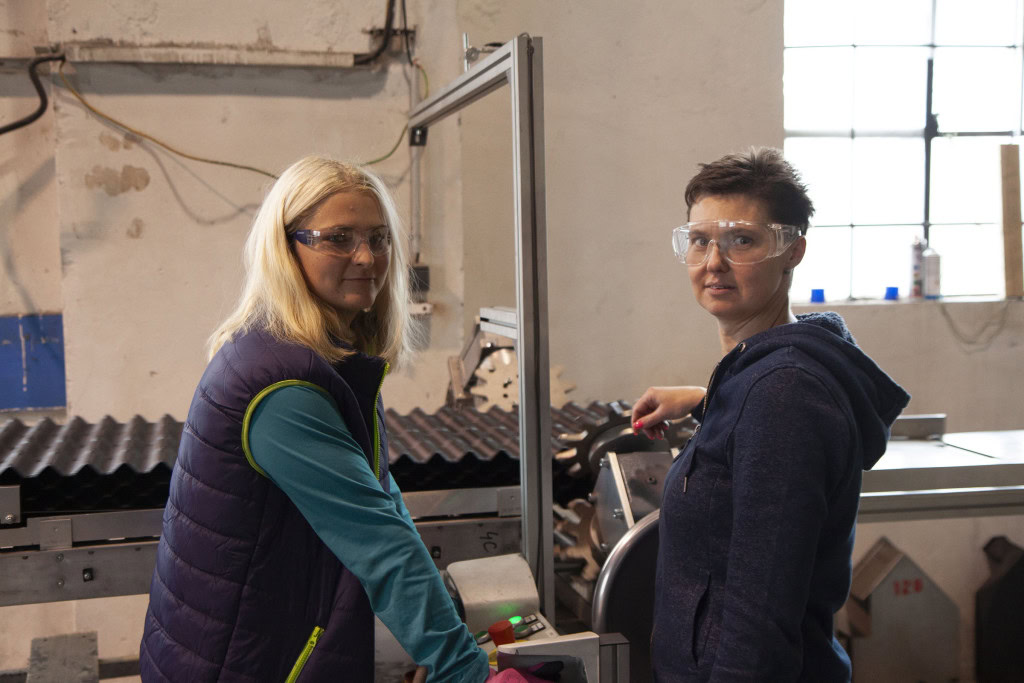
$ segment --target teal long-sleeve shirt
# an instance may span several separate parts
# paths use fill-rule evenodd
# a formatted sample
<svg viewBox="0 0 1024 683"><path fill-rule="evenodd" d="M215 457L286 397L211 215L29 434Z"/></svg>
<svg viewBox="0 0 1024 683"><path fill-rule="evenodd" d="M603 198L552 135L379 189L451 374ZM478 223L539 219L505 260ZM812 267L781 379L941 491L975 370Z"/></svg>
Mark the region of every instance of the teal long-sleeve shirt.
<svg viewBox="0 0 1024 683"><path fill-rule="evenodd" d="M429 668L428 681L460 683L482 683L488 676L487 658L459 618L437 570L404 505L398 486L391 479L389 496L379 484L366 459L331 400L317 390L301 386L289 386L271 392L257 407L250 422L249 441L253 459L295 504L324 543L358 579L366 591L373 610L417 664Z"/></svg>

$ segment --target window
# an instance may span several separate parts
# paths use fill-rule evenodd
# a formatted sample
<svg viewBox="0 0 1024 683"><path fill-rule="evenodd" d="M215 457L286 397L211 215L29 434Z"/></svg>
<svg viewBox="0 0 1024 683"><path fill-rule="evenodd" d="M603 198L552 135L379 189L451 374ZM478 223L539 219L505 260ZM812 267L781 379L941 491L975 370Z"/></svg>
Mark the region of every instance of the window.
<svg viewBox="0 0 1024 683"><path fill-rule="evenodd" d="M1022 79L1024 0L785 0L784 124L786 156L802 173L816 207L807 255L794 275L793 299L807 301L811 288L824 288L828 299L881 298L887 286L898 286L902 297L910 293L911 245L916 237L926 237L942 258L942 295L1002 295L1003 283L999 145L1018 141L1024 129Z"/></svg>

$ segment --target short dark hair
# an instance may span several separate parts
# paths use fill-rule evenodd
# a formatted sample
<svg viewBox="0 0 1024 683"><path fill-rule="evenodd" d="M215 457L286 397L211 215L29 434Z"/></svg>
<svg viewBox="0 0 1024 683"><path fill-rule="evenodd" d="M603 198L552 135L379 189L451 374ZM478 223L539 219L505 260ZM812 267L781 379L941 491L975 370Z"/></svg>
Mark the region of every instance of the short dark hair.
<svg viewBox="0 0 1024 683"><path fill-rule="evenodd" d="M710 163L700 164L700 170L687 184L685 195L688 213L697 202L708 196L740 195L756 199L764 203L773 221L799 227L802 235L806 233L814 208L806 187L796 169L786 160L779 149L766 148L752 148L746 153L730 154Z"/></svg>

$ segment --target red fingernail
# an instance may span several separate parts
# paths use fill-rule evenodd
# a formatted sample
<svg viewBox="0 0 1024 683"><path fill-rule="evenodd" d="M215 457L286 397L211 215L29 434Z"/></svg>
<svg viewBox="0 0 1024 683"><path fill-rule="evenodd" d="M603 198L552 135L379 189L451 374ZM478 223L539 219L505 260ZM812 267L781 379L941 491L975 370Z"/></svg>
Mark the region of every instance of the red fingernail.
<svg viewBox="0 0 1024 683"><path fill-rule="evenodd" d="M635 430L642 429L643 427L643 422L641 421L636 421L633 426Z"/></svg>

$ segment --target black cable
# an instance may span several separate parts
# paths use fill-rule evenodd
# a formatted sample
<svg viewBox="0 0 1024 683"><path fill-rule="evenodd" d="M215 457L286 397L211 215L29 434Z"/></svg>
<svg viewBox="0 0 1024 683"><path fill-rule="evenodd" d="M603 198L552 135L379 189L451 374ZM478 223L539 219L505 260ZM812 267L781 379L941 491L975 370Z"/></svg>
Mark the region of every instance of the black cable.
<svg viewBox="0 0 1024 683"><path fill-rule="evenodd" d="M393 32L395 0L388 0L386 8L386 16L382 39L380 44L374 52L356 55L354 61L354 65L365 65L370 64L377 60L388 47Z"/></svg>
<svg viewBox="0 0 1024 683"><path fill-rule="evenodd" d="M35 112L23 118L9 124L0 127L0 135L7 133L30 124L40 118L47 109L48 99L44 88L36 71L39 64L49 61L64 61L65 57L63 53L38 57L32 60L28 67L29 76L38 94L40 101L39 105Z"/></svg>
<svg viewBox="0 0 1024 683"><path fill-rule="evenodd" d="M404 41L406 54L410 65L414 64L412 51L410 43L411 42L411 38L408 26L407 15L406 0L401 0L401 6L403 27Z"/></svg>

